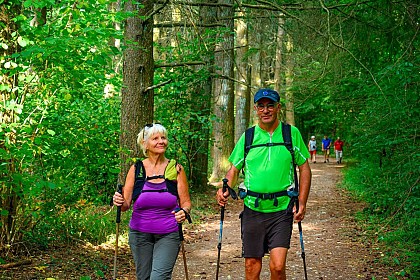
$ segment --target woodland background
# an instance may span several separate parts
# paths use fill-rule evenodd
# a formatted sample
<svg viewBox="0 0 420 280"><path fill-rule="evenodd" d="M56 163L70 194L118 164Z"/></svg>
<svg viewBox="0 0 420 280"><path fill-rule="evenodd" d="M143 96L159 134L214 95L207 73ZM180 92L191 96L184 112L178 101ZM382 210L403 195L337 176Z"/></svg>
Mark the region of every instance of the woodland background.
<svg viewBox="0 0 420 280"><path fill-rule="evenodd" d="M269 87L280 91L282 101L282 119L297 126L306 140L316 134L319 144L324 134L335 140L338 136L345 141L344 155L349 167L345 171L343 187L349 189L355 198L367 204L357 218L372 241L385 252L380 260L396 268L390 279L420 277L419 236L419 112L420 59L419 52L420 4L414 0L235 1L231 0L135 1L0 0L0 198L0 263L7 263L20 255L30 253L30 249L79 242L102 243L112 238L115 224L107 206L117 184L123 182L127 169L135 157L141 156L135 142L137 134L146 123L157 121L168 127L170 138L168 157L175 157L186 167L196 215L204 215L213 208L199 202L215 190L209 183L221 181L228 167L228 157L236 141L246 128L255 123L251 99L258 88Z"/></svg>

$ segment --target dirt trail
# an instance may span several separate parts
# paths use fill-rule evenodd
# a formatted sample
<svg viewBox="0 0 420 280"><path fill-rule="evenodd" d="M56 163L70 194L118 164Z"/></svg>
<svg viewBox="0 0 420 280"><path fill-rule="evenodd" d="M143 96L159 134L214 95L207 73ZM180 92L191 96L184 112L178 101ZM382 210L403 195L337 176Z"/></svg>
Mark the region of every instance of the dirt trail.
<svg viewBox="0 0 420 280"><path fill-rule="evenodd" d="M307 207L306 219L302 222L306 256L308 279L374 279L388 279L386 268L380 267L375 263L369 249L361 242L360 233L352 217L354 213L362 208L361 204L353 202L349 199L344 190L337 188L342 176L340 170L346 165L333 163L323 163L319 157L316 164L311 164L313 177L311 191ZM186 247L190 279L215 279L217 256L217 249L219 230L219 216L215 216L212 222L202 225L196 231L202 236L185 245ZM241 256L240 226L238 216L243 207L241 201L235 202L231 200L227 207L224 221L221 257L221 265L219 273L219 279L244 279L243 260ZM288 256L287 273L288 279L304 279L304 273L297 224L295 224L290 248ZM174 280L184 279L182 256L179 257L174 274ZM263 259L263 267L261 279L269 279L268 256Z"/></svg>

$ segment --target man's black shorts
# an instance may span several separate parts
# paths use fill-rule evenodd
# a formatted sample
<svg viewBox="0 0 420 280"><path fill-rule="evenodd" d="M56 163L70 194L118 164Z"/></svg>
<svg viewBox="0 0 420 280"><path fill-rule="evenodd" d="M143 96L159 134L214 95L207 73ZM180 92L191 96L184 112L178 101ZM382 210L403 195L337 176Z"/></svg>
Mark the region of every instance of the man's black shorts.
<svg viewBox="0 0 420 280"><path fill-rule="evenodd" d="M271 213L263 213L254 211L245 206L242 214L241 215L241 225L243 256L245 258L250 257L255 258L262 257L272 249L278 247L289 248L293 225L293 214L286 211L287 210Z"/></svg>

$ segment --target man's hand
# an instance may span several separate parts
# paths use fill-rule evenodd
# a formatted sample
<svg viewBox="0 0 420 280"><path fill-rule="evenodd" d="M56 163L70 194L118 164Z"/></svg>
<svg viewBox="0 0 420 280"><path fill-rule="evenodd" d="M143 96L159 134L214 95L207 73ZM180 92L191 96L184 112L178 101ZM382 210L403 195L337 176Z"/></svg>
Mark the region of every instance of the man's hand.
<svg viewBox="0 0 420 280"><path fill-rule="evenodd" d="M294 220L297 222L299 222L303 220L305 216L306 210L306 206L304 204L300 203L299 204L299 209L296 209L296 207L294 207Z"/></svg>
<svg viewBox="0 0 420 280"><path fill-rule="evenodd" d="M229 194L229 190L226 190L224 194L222 188L219 188L216 194L216 199L219 205L222 206L226 206L228 200Z"/></svg>

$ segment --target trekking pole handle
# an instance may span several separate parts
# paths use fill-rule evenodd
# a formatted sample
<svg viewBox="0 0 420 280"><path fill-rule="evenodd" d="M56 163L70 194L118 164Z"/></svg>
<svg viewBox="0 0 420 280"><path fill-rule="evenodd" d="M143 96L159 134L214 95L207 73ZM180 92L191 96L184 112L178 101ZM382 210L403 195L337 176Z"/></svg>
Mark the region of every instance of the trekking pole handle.
<svg viewBox="0 0 420 280"><path fill-rule="evenodd" d="M184 208L180 208L178 207L174 210L175 212L176 213L182 210L185 214L185 216L186 220L190 223L192 223L192 220L190 215Z"/></svg>
<svg viewBox="0 0 420 280"><path fill-rule="evenodd" d="M117 212L116 219L116 223L120 223L121 219L121 206L117 206ZM122 194L122 189L123 185L122 184L118 184L118 187L117 192L121 194Z"/></svg>
<svg viewBox="0 0 420 280"><path fill-rule="evenodd" d="M229 187L227 183L228 181L228 179L224 178L223 180L222 178L223 184L223 188L222 186L223 194L224 194Z"/></svg>
<svg viewBox="0 0 420 280"><path fill-rule="evenodd" d="M180 241L184 241L183 231L182 227L182 223L178 223L178 231L179 233ZM186 211L182 208L177 207L174 211L176 212L174 213L176 213L182 210L182 212L183 210L186 216L188 215ZM191 218L189 218L191 217L187 218L190 223L191 223Z"/></svg>

